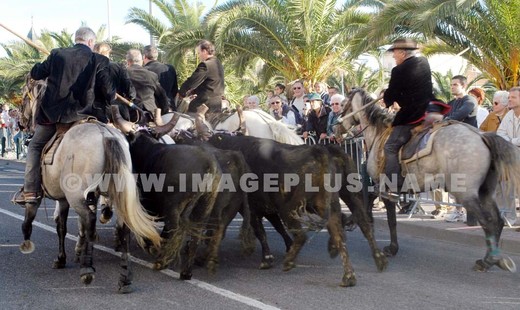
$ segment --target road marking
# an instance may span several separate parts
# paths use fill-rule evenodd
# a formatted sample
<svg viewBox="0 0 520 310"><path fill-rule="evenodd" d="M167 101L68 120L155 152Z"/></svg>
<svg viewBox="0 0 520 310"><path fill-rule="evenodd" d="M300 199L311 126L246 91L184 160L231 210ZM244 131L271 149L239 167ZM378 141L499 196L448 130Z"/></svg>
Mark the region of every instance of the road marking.
<svg viewBox="0 0 520 310"><path fill-rule="evenodd" d="M196 279L192 278L193 280L185 281L185 283L193 285L197 287L211 292L247 305L253 307L264 310L279 310L279 308L263 303L255 299L230 291ZM55 228L34 220L33 225L49 232L56 234ZM153 264L130 255L130 259L134 262L139 264L152 270ZM119 257L119 253L107 247L97 244L93 246L97 249L113 255ZM24 220L24 216L14 213L4 209L0 208L0 213L13 217L22 221ZM169 269L159 271L162 273L173 278L178 279L180 275L176 272ZM73 241L77 241L77 237L67 233L66 238Z"/></svg>
<svg viewBox="0 0 520 310"><path fill-rule="evenodd" d="M0 244L0 247L19 247L19 245L15 244Z"/></svg>

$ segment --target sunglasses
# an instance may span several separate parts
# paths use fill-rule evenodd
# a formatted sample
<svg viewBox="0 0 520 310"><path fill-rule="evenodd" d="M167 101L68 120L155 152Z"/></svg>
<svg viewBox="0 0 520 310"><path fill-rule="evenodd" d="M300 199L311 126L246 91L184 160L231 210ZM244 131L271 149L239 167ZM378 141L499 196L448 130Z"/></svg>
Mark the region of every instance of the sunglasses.
<svg viewBox="0 0 520 310"><path fill-rule="evenodd" d="M293 90L297 90L298 88L298 90L302 88L300 87L293 87Z"/></svg>
<svg viewBox="0 0 520 310"><path fill-rule="evenodd" d="M277 104L281 104L281 101L273 101L275 102L271 102L271 105Z"/></svg>
<svg viewBox="0 0 520 310"><path fill-rule="evenodd" d="M331 103L331 105L340 105L340 103Z"/></svg>

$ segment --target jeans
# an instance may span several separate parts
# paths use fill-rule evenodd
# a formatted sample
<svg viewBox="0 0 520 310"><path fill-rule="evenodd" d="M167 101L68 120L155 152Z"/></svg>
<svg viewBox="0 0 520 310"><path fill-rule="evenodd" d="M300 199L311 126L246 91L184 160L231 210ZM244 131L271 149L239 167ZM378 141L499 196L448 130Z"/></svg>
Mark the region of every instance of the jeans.
<svg viewBox="0 0 520 310"><path fill-rule="evenodd" d="M384 147L385 159L385 168L384 172L389 180L395 180L394 174L397 174L397 186L400 188L403 184L405 178L401 176L400 169L400 165L398 156L400 148L410 140L411 136L411 129L415 126L411 125L400 125L394 127ZM391 188L391 192L398 192L399 190L395 188ZM391 182L391 184L395 184L395 182Z"/></svg>
<svg viewBox="0 0 520 310"><path fill-rule="evenodd" d="M42 151L45 145L52 137L56 131L56 125L44 125L36 124L35 132L29 144L27 153L25 175L24 188L24 192L40 192L42 187L41 185L42 181L41 172L41 157Z"/></svg>

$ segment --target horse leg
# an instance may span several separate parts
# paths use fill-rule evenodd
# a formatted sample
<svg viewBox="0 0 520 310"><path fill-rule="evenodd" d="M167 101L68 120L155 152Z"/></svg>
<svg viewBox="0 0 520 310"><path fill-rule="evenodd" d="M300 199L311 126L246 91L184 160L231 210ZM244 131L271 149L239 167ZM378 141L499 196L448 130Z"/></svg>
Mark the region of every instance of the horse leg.
<svg viewBox="0 0 520 310"><path fill-rule="evenodd" d="M24 254L29 254L33 252L35 248L34 243L30 240L32 233L32 224L37 214L39 204L29 203L25 203L25 216L24 220L22 224L22 231L24 236L24 240L18 249Z"/></svg>
<svg viewBox="0 0 520 310"><path fill-rule="evenodd" d="M387 213L387 217L390 235L390 245L383 248L383 252L388 256L395 256L397 253L399 248L398 243L396 225L397 227L396 218L396 204L387 199L383 199Z"/></svg>
<svg viewBox="0 0 520 310"><path fill-rule="evenodd" d="M81 248L80 265L80 278L83 284L87 285L91 284L91 283L94 278L95 270L93 266L93 245L97 238L95 227L96 217L96 204L91 204L85 201L84 209L79 212L78 211L79 219L83 224L84 229L83 233L86 237L84 244Z"/></svg>
<svg viewBox="0 0 520 310"><path fill-rule="evenodd" d="M130 233L130 229L123 223L118 219L116 225L116 233L119 238L118 245L119 243L119 251L121 251L120 270L120 274L118 284L118 293L125 294L133 292L132 284L132 280L133 276L131 269L129 257L130 255L129 251Z"/></svg>
<svg viewBox="0 0 520 310"><path fill-rule="evenodd" d="M280 218L278 214L266 214L265 216L266 218L272 225L275 229L282 237L284 241L286 248L286 252L288 252L293 242Z"/></svg>
<svg viewBox="0 0 520 310"><path fill-rule="evenodd" d="M383 252L379 249L375 240L374 234L373 227L369 219L369 215L367 214L367 210L363 204L359 196L355 193L351 193L345 190L340 191L341 199L346 203L367 240L372 251L372 254L379 272L383 272L388 266L388 261ZM334 207L333 206L333 212L338 212Z"/></svg>
<svg viewBox="0 0 520 310"><path fill-rule="evenodd" d="M466 199L463 204L465 208L473 211L481 225L485 233L486 245L487 249L485 257L476 261L473 270L483 272L495 265L504 270L515 272L516 270L516 264L506 255L502 255L499 246L499 240L504 224L504 222L500 215L495 201L490 193L482 193L482 190L478 198L475 197ZM480 210L474 207L476 206L480 206Z"/></svg>
<svg viewBox="0 0 520 310"><path fill-rule="evenodd" d="M55 217L56 227L57 232L59 241L59 251L57 259L54 260L53 267L55 269L61 269L65 268L66 262L65 239L67 232L67 220L69 212L69 205L66 200L59 200L57 208L57 216Z"/></svg>
<svg viewBox="0 0 520 310"><path fill-rule="evenodd" d="M101 224L105 224L109 223L113 215L113 212L110 200L109 198L104 196L100 196L101 210L101 214L99 220Z"/></svg>

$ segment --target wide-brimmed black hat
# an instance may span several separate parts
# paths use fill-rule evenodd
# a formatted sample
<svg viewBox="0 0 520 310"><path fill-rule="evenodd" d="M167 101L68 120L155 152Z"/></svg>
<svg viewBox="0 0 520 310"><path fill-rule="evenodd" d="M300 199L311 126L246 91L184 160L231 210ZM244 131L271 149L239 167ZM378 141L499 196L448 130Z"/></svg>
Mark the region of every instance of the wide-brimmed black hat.
<svg viewBox="0 0 520 310"><path fill-rule="evenodd" d="M409 39L398 39L394 41L392 45L387 51L391 52L392 51L396 49L410 50L414 50L418 49L418 44L415 40Z"/></svg>

